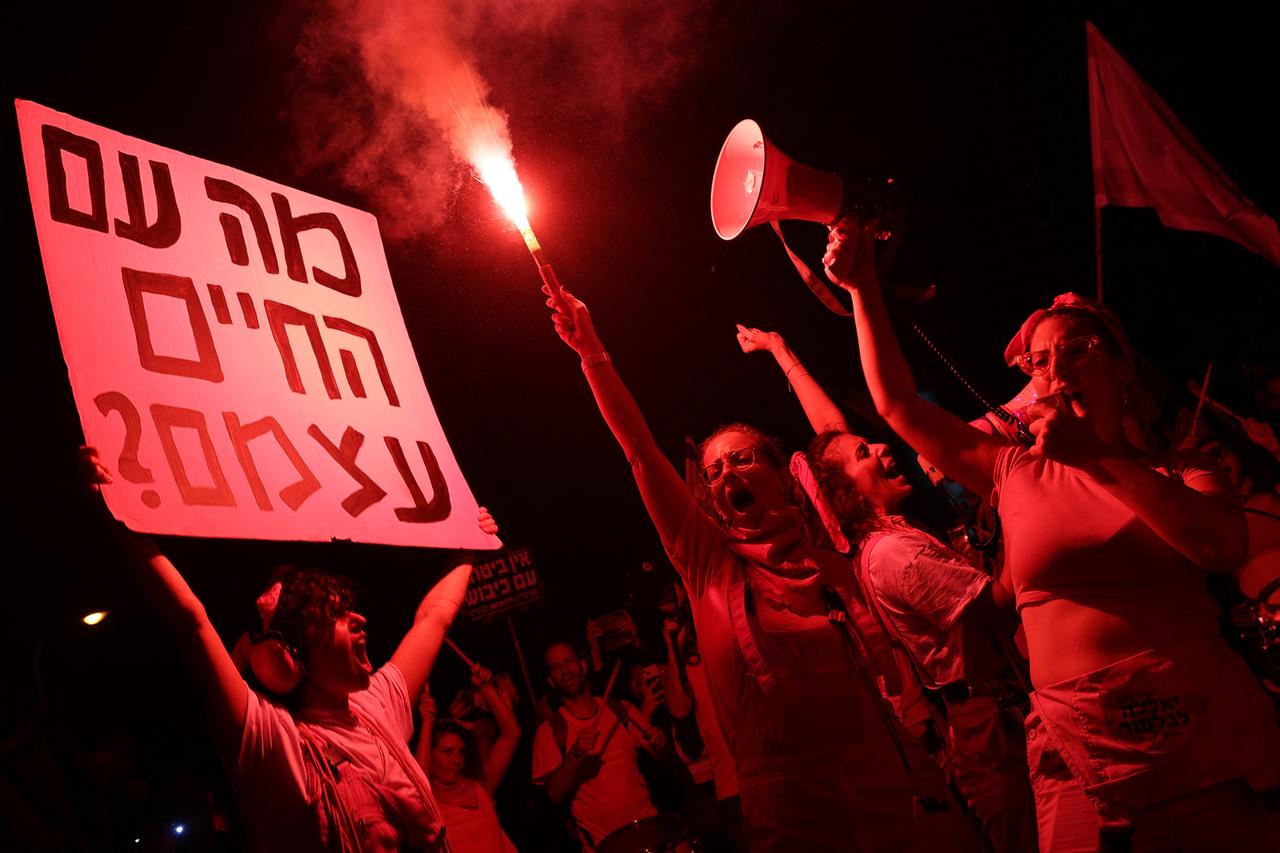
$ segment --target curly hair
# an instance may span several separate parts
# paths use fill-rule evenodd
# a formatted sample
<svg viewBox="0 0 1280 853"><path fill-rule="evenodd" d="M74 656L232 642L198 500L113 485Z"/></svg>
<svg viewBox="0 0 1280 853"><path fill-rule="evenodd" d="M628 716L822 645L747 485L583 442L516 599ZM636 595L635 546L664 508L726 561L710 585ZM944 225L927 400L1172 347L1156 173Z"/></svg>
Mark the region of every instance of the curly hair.
<svg viewBox="0 0 1280 853"><path fill-rule="evenodd" d="M463 746L463 764L461 772L462 777L475 781L483 780L484 773L478 747L474 736L467 727L455 721L445 720L437 723L433 726L431 734L431 746L433 750L444 735L453 735L459 738Z"/></svg>
<svg viewBox="0 0 1280 853"><path fill-rule="evenodd" d="M360 595L356 584L347 578L330 574L316 569L284 564L273 570L271 582L281 582L281 593L271 625L272 631L280 633L284 639L302 652L305 658L308 649L321 637L327 634L337 620L345 614L357 608Z"/></svg>
<svg viewBox="0 0 1280 853"><path fill-rule="evenodd" d="M816 436L811 442L807 451L808 460L822 494L838 520L842 532L852 545L859 543L879 524L879 514L869 500L858 492L854 483L845 472L843 464L830 453L831 444L837 439L850 434L839 430L828 430Z"/></svg>

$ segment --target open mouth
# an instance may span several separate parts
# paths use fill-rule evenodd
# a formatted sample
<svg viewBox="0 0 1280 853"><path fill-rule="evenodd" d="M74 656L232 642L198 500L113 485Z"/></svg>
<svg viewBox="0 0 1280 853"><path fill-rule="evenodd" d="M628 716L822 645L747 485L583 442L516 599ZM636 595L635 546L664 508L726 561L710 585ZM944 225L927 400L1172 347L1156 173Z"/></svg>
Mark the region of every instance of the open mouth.
<svg viewBox="0 0 1280 853"><path fill-rule="evenodd" d="M730 506L737 512L744 512L755 504L756 499L754 495L750 490L744 489L733 489L727 495Z"/></svg>
<svg viewBox="0 0 1280 853"><path fill-rule="evenodd" d="M891 457L882 460L884 471L884 477L889 480L897 479L903 475L898 468L895 460Z"/></svg>

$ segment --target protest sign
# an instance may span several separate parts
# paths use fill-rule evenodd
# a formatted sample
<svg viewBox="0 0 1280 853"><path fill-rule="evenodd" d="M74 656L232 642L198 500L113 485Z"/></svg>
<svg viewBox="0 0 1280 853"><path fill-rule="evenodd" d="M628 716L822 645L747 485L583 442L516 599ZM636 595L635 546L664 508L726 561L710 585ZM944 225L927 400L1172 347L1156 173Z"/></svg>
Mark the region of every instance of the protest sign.
<svg viewBox="0 0 1280 853"><path fill-rule="evenodd" d="M442 431L400 313L374 216L213 162L145 142L29 102L16 104L33 211L57 328L84 434L116 476L103 493L112 515L137 531L198 536L320 541L334 539L398 545L493 548L501 544L476 527L477 506Z"/></svg>
<svg viewBox="0 0 1280 853"><path fill-rule="evenodd" d="M543 600L544 590L529 548L507 550L488 561L475 564L464 602L464 614L475 621L489 621L500 615L507 615L529 609Z"/></svg>

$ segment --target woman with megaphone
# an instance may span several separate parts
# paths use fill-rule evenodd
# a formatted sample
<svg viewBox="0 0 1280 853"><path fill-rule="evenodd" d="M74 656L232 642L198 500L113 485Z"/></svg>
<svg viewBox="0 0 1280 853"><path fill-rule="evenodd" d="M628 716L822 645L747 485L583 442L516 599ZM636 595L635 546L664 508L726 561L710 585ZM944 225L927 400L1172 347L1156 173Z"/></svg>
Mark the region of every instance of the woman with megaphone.
<svg viewBox="0 0 1280 853"><path fill-rule="evenodd" d="M596 333L586 306L567 291L544 288L557 333L576 353L602 415L626 455L644 503L689 595L715 711L737 766L746 838L752 850L977 850L980 842L950 793L938 767L882 700L875 681L885 673L869 669L868 642L860 630L877 630L854 593L848 558L818 545L778 446L755 428L739 423L720 428L701 444L699 464L708 506L705 510L661 451Z"/></svg>
<svg viewBox="0 0 1280 853"><path fill-rule="evenodd" d="M1280 721L1244 663L1220 638L1205 573L1230 571L1244 557L1245 524L1223 478L1201 458L1183 453L1154 454L1138 448L1126 427L1137 389L1132 351L1114 314L1098 303L1067 293L1027 319L1005 352L1006 361L1029 375L1038 400L1025 411L1033 445L1010 444L985 433L916 395L914 379L894 337L877 280L870 225L846 220L833 227L825 261L828 277L851 293L861 362L877 411L906 442L976 494L994 493L1006 536L1006 565L1026 633L1034 690L1027 725L1028 755L1042 851L1097 850L1120 842L1136 849L1222 850L1279 848L1280 814L1266 805L1280 786Z"/></svg>

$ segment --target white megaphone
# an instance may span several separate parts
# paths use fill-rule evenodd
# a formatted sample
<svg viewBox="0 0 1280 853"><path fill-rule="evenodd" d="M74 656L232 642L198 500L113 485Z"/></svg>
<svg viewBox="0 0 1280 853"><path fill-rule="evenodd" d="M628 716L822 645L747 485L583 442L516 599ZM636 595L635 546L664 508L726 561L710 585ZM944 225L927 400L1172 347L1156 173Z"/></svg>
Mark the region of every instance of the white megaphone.
<svg viewBox="0 0 1280 853"><path fill-rule="evenodd" d="M711 217L716 232L723 240L731 240L753 226L789 219L811 221L830 226L846 215L877 222L876 240L889 240L900 227L899 200L891 179L865 179L853 182L835 173L815 169L793 160L769 141L756 121L745 118L732 129L723 145L716 164L711 187ZM822 302L838 313L849 313L833 301L829 292L788 248L802 277ZM889 262L896 240L881 258L882 267Z"/></svg>
<svg viewBox="0 0 1280 853"><path fill-rule="evenodd" d="M834 225L840 215L844 196L843 179L838 175L809 167L795 161L782 152L765 137L759 123L745 118L734 127L723 144L713 175L711 198L712 222L717 233L723 240L732 240L748 228L767 222L784 219L799 219Z"/></svg>

